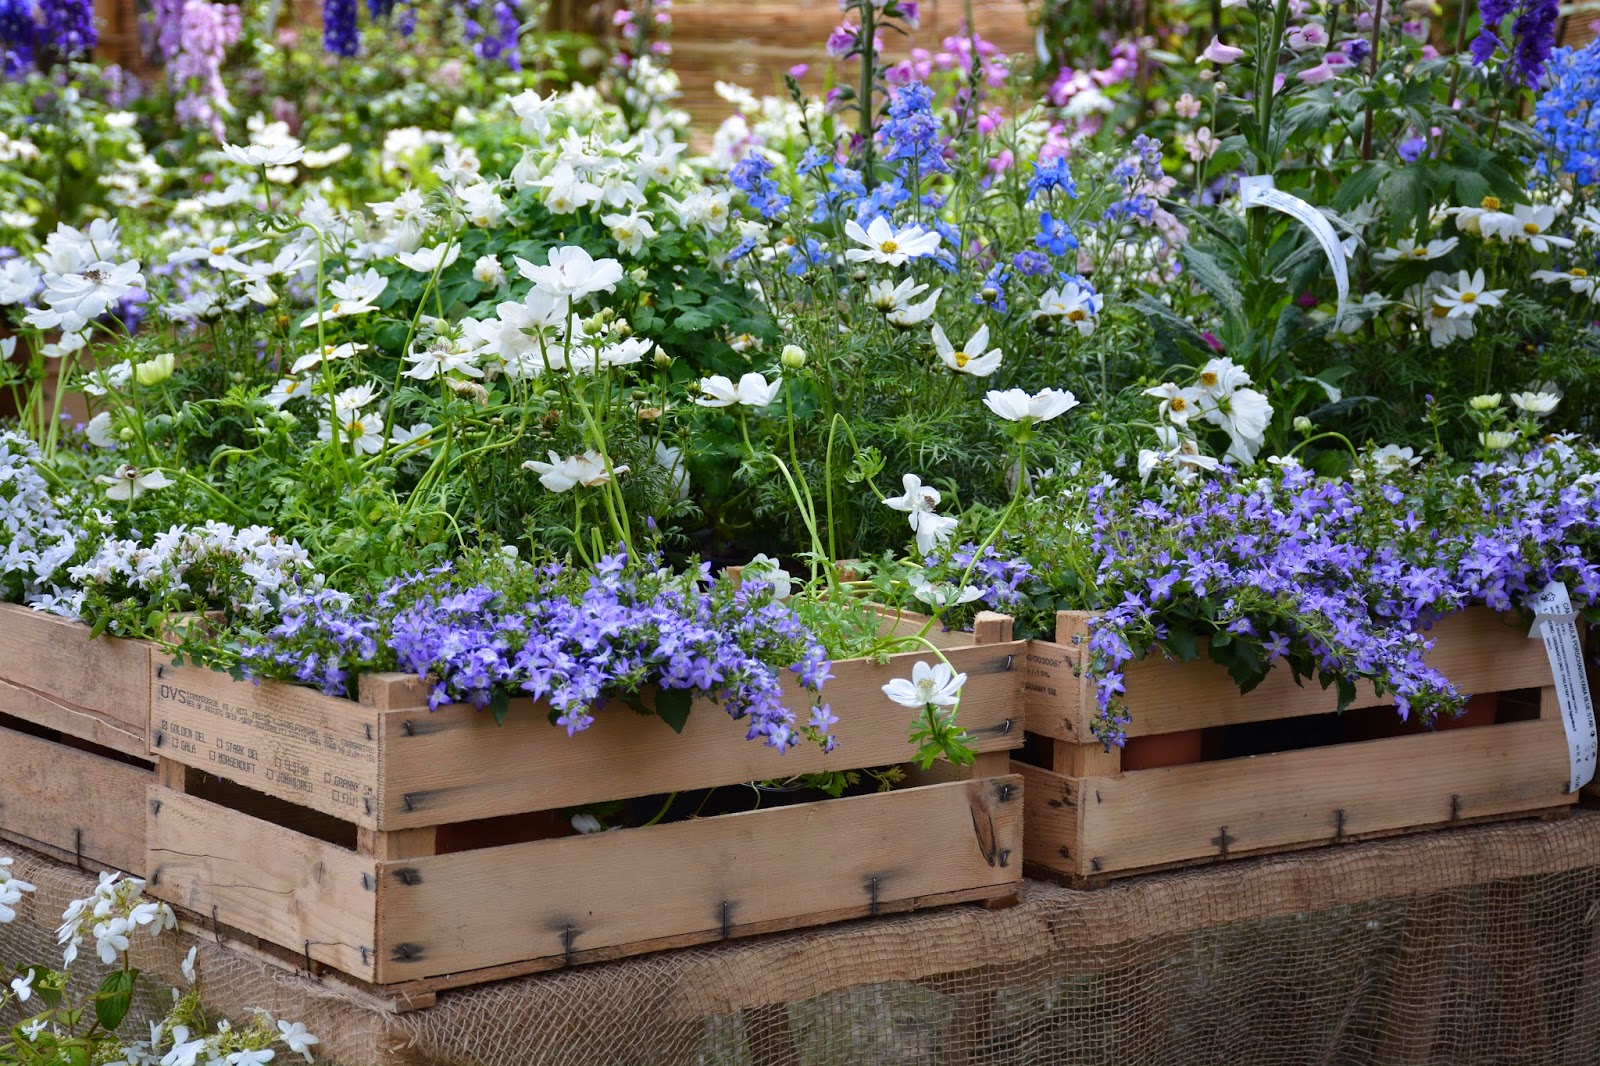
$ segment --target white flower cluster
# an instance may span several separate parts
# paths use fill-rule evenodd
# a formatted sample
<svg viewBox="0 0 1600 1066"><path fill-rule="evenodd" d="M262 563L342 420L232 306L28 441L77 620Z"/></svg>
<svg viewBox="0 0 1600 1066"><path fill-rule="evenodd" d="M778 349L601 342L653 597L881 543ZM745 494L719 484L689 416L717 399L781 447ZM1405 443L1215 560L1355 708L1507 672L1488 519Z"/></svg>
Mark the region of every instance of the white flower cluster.
<svg viewBox="0 0 1600 1066"><path fill-rule="evenodd" d="M176 916L168 905L143 899L144 880L111 873L102 872L93 895L72 902L63 914L63 922L57 931L58 943L64 946L64 965L72 966L84 941L92 936L100 961L112 966L130 947L130 935L144 927L153 938L162 931L176 927Z"/></svg>
<svg viewBox="0 0 1600 1066"><path fill-rule="evenodd" d="M80 535L74 525L63 518L47 484L34 465L40 453L37 445L26 437L9 431L0 433L0 599L54 609L64 593L56 586L59 570L77 553Z"/></svg>
<svg viewBox="0 0 1600 1066"><path fill-rule="evenodd" d="M260 617L276 608L283 590L320 586L323 578L315 572L308 553L297 542L282 538L263 525L237 529L226 523L211 521L199 526L177 525L155 536L148 546L135 539L106 538L89 560L68 570L71 580L82 587L127 585L158 596L192 598L203 604Z"/></svg>
<svg viewBox="0 0 1600 1066"><path fill-rule="evenodd" d="M1210 359L1201 369L1193 386L1181 387L1171 381L1145 390L1145 394L1159 400L1158 449L1141 449L1136 465L1143 481L1159 466L1173 466L1179 480L1191 480L1200 470L1215 470L1220 461L1201 452L1189 422L1193 417L1221 428L1230 438L1227 458L1246 464L1253 460L1263 445L1265 432L1272 419L1272 408L1265 395L1250 387L1251 375L1226 357Z"/></svg>
<svg viewBox="0 0 1600 1066"><path fill-rule="evenodd" d="M16 916L15 905L20 902L24 894L36 892L36 886L12 876L8 868L14 863L10 856L0 856L0 924L6 924L14 921Z"/></svg>

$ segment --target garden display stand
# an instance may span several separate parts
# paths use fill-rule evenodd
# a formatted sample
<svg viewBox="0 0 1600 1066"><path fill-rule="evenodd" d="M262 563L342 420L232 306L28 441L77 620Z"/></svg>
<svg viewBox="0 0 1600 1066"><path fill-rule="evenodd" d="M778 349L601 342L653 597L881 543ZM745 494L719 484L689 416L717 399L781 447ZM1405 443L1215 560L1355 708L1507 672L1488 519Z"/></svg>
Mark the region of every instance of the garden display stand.
<svg viewBox="0 0 1600 1066"><path fill-rule="evenodd" d="M136 641L101 638L89 641L86 626L13 604L0 604L0 763L0 838L94 869L111 869L137 874L143 872L145 831L144 796L155 775L148 748L150 646Z"/></svg>
<svg viewBox="0 0 1600 1066"><path fill-rule="evenodd" d="M879 690L932 653L836 662L823 691L838 718L836 752L801 746L783 755L744 738L744 729L709 701L697 701L682 734L619 703L600 710L592 728L569 738L528 700L513 701L503 726L470 706L427 707L427 687L406 674L363 676L357 703L286 684L239 682L220 672L173 665L157 651L148 665L150 742L159 780L148 787L148 890L211 928L273 944L308 969L331 967L408 1007L423 1006L441 989L596 960L956 902L1010 900L1021 881L1022 779L1006 772L1009 749L1018 746L1022 642L1011 641L1009 618L984 614L972 634L939 634L951 664L969 675L960 715L980 754L972 779L565 837L561 808L831 770L870 768L909 760L908 713ZM803 720L808 694L787 683Z"/></svg>
<svg viewBox="0 0 1600 1066"><path fill-rule="evenodd" d="M1097 709L1094 679L1082 671L1091 614L1060 612L1055 642L1032 641L1025 659L1024 695L1030 744L1040 765L1012 763L1024 779L1027 815L1025 857L1030 870L1084 888L1138 873L1472 822L1565 813L1577 797L1567 793L1567 748L1543 641L1529 640L1527 620L1476 607L1439 621L1428 660L1465 693L1500 693L1496 724L1334 742L1266 753L1124 772L1119 749L1108 750L1089 731ZM1125 668L1129 740L1198 729L1208 730L1334 714L1337 698L1312 680L1299 687L1280 665L1252 692L1242 695L1224 668L1205 658L1185 663L1152 655ZM1351 710L1392 705L1362 685ZM1324 723L1351 736L1349 716Z"/></svg>

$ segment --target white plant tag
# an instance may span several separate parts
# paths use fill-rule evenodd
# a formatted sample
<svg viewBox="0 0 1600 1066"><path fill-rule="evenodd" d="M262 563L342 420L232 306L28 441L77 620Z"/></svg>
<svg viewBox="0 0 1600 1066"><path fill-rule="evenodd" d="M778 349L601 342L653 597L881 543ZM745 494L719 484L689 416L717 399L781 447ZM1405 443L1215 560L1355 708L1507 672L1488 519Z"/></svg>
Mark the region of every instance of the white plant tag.
<svg viewBox="0 0 1600 1066"><path fill-rule="evenodd" d="M1577 629L1577 614L1572 608L1568 592L1563 583L1552 581L1527 604L1536 615L1529 637L1543 637L1549 659L1569 749L1570 779L1568 792L1575 792L1595 778L1597 759L1600 749L1592 700L1584 668L1582 648Z"/></svg>
<svg viewBox="0 0 1600 1066"><path fill-rule="evenodd" d="M1268 175L1242 177L1240 181L1241 202L1245 208L1266 207L1285 213L1307 227L1324 250L1332 268L1337 291L1335 326L1339 326L1344 317L1350 289L1348 268L1342 243L1330 222L1310 204L1299 198L1276 189L1274 177Z"/></svg>

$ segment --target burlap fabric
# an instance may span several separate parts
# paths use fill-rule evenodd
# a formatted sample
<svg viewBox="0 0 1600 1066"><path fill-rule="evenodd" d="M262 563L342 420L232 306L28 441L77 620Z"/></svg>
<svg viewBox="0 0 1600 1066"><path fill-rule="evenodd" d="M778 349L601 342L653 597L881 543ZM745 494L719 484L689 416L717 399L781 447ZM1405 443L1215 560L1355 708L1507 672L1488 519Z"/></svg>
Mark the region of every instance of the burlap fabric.
<svg viewBox="0 0 1600 1066"><path fill-rule="evenodd" d="M1377 1066L1383 1064L1582 1066L1600 1062L1600 813L1581 812L1560 823L1522 822L1326 849L1139 879L1086 893L1030 881L1017 908L993 912L970 906L585 967L442 994L432 1009L404 1014L194 936L141 946L139 963L173 981L189 943L200 942L199 965L209 1001L235 1015L254 1005L309 1025L333 1060L352 1066L429 1063L468 1066L770 1066L1075 1064L1115 1066ZM16 874L41 886L16 923L0 929L0 959L54 955L52 929L66 900L93 887L86 873L15 850Z"/></svg>

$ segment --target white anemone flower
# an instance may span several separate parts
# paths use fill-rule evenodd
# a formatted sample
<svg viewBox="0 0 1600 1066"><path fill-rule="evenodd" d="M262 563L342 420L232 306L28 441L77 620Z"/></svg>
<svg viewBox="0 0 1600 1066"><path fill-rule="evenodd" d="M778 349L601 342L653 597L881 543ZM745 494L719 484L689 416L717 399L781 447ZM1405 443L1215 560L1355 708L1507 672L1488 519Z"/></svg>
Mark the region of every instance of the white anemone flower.
<svg viewBox="0 0 1600 1066"><path fill-rule="evenodd" d="M524 470L539 474L540 483L547 489L554 492L565 492L577 486L596 487L610 482L613 473L618 476L628 471L628 466L614 467L611 472L606 469L604 458L596 450L587 450L581 454L564 457L553 451L548 452L550 463L530 459L521 465Z"/></svg>
<svg viewBox="0 0 1600 1066"><path fill-rule="evenodd" d="M933 255L938 249L942 239L938 233L925 230L919 225L914 224L897 231L887 220L880 216L864 228L854 219L846 220L845 229L847 237L866 247L849 249L845 253L846 259L855 262L869 261L892 266L901 266L910 259Z"/></svg>
<svg viewBox="0 0 1600 1066"><path fill-rule="evenodd" d="M1060 318L1071 324L1083 336L1091 336L1097 326L1097 318L1104 301L1100 296L1074 282L1067 282L1058 289L1054 288L1046 289L1041 295L1038 309L1034 313L1033 318Z"/></svg>
<svg viewBox="0 0 1600 1066"><path fill-rule="evenodd" d="M948 663L941 662L931 665L925 662L919 662L914 664L910 680L897 678L882 686L883 692L896 703L909 708L921 710L929 706L952 707L958 703L961 689L967 679L967 674L955 672Z"/></svg>
<svg viewBox="0 0 1600 1066"><path fill-rule="evenodd" d="M539 266L519 257L514 257L521 276L533 282L536 289L556 299L578 299L601 291L613 292L624 275L618 260L608 258L596 260L583 248L576 246L563 246L549 250L546 266Z"/></svg>
<svg viewBox="0 0 1600 1066"><path fill-rule="evenodd" d="M988 377L1001 365L1002 355L1000 349L996 348L985 351L989 342L989 329L987 324L981 325L969 340L959 349L954 348L940 326L936 324L932 330L932 337L938 357L950 370L978 377Z"/></svg>
<svg viewBox="0 0 1600 1066"><path fill-rule="evenodd" d="M461 249L458 242L447 243L411 252L399 252L393 257L401 264L419 273L432 274L447 268L458 260Z"/></svg>
<svg viewBox="0 0 1600 1066"><path fill-rule="evenodd" d="M347 342L337 345L326 345L298 357L291 366L289 372L289 376L297 376L320 365L325 361L330 362L348 359L367 348L365 344Z"/></svg>
<svg viewBox="0 0 1600 1066"><path fill-rule="evenodd" d="M111 476L103 475L97 477L96 481L107 486L106 495L110 500L127 501L138 497L148 490L164 488L174 484L159 470L154 470L147 473L129 464L121 464Z"/></svg>
<svg viewBox="0 0 1600 1066"><path fill-rule="evenodd" d="M780 390L782 379L776 376L770 383L759 373L750 372L743 375L736 384L722 374L700 379L699 386L702 395L694 400L698 405L709 407L725 407L740 405L761 408L772 403Z"/></svg>
<svg viewBox="0 0 1600 1066"><path fill-rule="evenodd" d="M288 166L300 162L304 156L304 148L297 142L290 140L284 143L237 145L223 143L222 150L224 156L237 164L251 168Z"/></svg>
<svg viewBox="0 0 1600 1066"><path fill-rule="evenodd" d="M988 391L983 402L993 413L1002 418L1011 421L1033 424L1051 420L1078 405L1078 401L1069 390L1046 389L1031 395L1021 389L1015 388L1003 391Z"/></svg>

